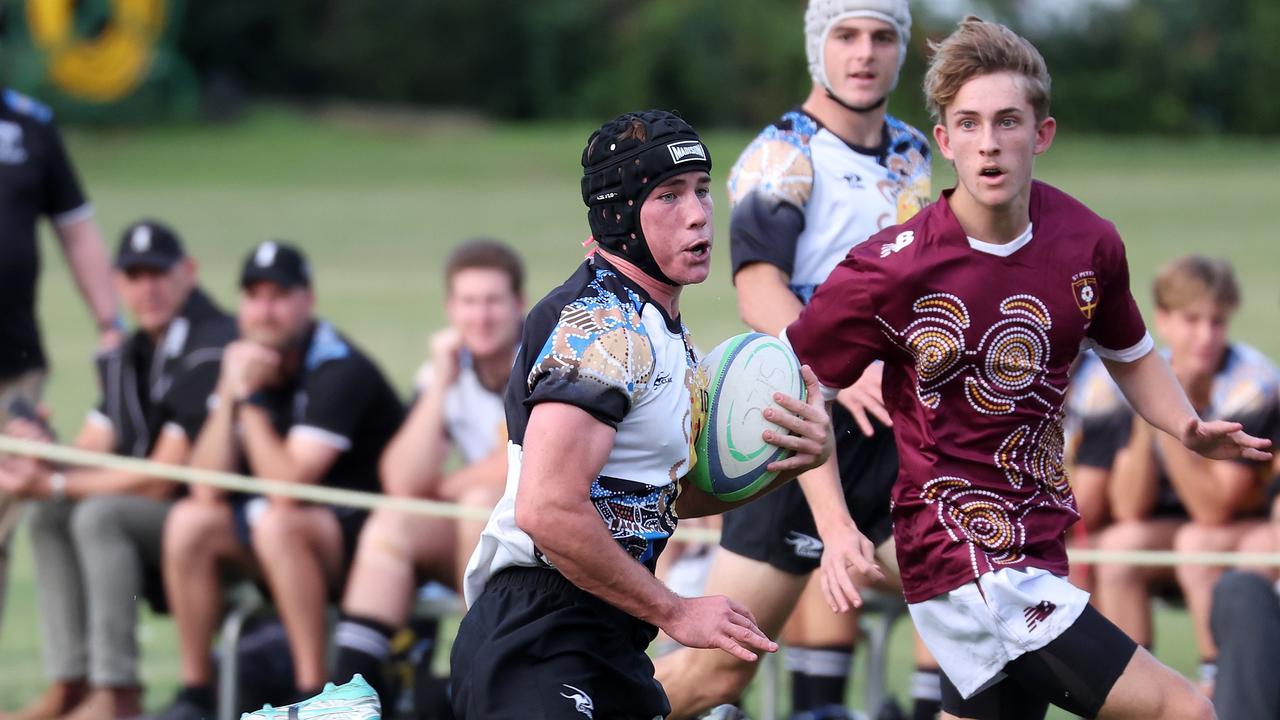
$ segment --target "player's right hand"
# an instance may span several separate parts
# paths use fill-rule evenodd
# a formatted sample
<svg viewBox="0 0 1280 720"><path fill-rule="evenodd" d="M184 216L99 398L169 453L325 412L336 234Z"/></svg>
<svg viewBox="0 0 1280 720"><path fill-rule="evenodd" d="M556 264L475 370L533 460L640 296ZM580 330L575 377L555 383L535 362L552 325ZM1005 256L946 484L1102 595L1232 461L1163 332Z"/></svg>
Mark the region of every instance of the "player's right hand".
<svg viewBox="0 0 1280 720"><path fill-rule="evenodd" d="M745 662L754 662L758 657L757 651L776 652L779 646L760 631L753 615L749 609L725 596L705 596L692 598L681 598L679 609L674 619L661 628L669 636L686 647L697 648L718 648Z"/></svg>

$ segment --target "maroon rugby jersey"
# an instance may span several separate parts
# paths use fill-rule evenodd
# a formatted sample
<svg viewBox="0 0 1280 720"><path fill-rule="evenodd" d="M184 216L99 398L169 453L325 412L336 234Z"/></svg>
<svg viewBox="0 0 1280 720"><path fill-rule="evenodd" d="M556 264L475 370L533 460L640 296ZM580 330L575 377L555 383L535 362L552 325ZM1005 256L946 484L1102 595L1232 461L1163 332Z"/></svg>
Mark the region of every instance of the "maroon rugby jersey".
<svg viewBox="0 0 1280 720"><path fill-rule="evenodd" d="M1030 197L1031 240L1003 246L970 243L948 204L949 191L906 223L880 232L854 248L823 284L786 334L801 361L810 365L826 388L846 388L875 358L886 361L882 392L893 419L901 470L893 492L894 533L907 601L919 602L954 589L991 570L1031 566L1064 576L1068 571L1063 532L1079 517L1062 464L1062 408L1069 366L1083 344L1094 346L1102 357L1131 362L1151 351L1152 343L1131 294L1124 247L1115 227L1060 190L1036 181Z"/></svg>

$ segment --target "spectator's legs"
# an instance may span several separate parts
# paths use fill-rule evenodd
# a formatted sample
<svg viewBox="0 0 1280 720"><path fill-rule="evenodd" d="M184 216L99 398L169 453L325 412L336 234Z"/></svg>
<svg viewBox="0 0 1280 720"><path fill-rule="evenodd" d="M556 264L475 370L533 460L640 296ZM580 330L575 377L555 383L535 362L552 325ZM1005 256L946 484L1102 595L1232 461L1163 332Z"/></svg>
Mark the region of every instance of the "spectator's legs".
<svg viewBox="0 0 1280 720"><path fill-rule="evenodd" d="M45 671L52 684L46 692L13 717L25 720L38 720L62 716L81 703L87 691L86 679L88 660L85 633L86 610L77 554L69 530L72 503L48 501L34 504L30 525L41 609L40 616Z"/></svg>
<svg viewBox="0 0 1280 720"><path fill-rule="evenodd" d="M389 655L391 637L407 620L419 578L431 578L451 586L456 580L455 521L445 518L420 516L382 509L372 512L363 527L345 590L342 606L343 618L335 632L337 651L334 675L335 682L347 682L354 673L361 673L383 696L386 690L382 668Z"/></svg>
<svg viewBox="0 0 1280 720"><path fill-rule="evenodd" d="M1095 597L1099 611L1137 642L1147 648L1152 647L1153 635L1150 601L1150 585L1155 581L1173 576L1168 568L1150 568L1133 565L1103 563L1097 567ZM1113 551L1171 549L1176 531L1186 522L1180 519L1158 518L1149 520L1120 522L1107 528L1097 535L1096 546L1100 549Z"/></svg>
<svg viewBox="0 0 1280 720"><path fill-rule="evenodd" d="M235 534L232 510L227 503L184 498L173 506L165 522L162 544L162 564L166 596L178 631L181 681L186 688L194 691L188 699L207 707L212 705L212 668L210 658L212 639L221 614L220 569L224 563L234 561L249 563L249 555Z"/></svg>
<svg viewBox="0 0 1280 720"><path fill-rule="evenodd" d="M1280 601L1267 580L1256 574L1228 570L1213 588L1210 622L1214 638L1219 649L1217 682L1214 701L1220 720L1251 720L1280 718L1280 685L1275 678L1275 668L1280 662Z"/></svg>
<svg viewBox="0 0 1280 720"><path fill-rule="evenodd" d="M456 562L455 564L457 576L455 588L460 590L462 586L462 577L472 554L478 543L487 521L486 519L465 519L457 521ZM491 511L503 495L504 488L500 486L481 486L473 487L458 498L457 502L466 507Z"/></svg>
<svg viewBox="0 0 1280 720"><path fill-rule="evenodd" d="M6 593L8 567L13 534L21 518L23 503L7 493L0 493L0 620L2 620ZM0 381L0 428L12 419L8 412L11 402L19 398L26 400L33 408L39 401L46 374L44 369L35 369L11 379Z"/></svg>
<svg viewBox="0 0 1280 720"><path fill-rule="evenodd" d="M1277 551L1277 523L1273 522L1257 523L1254 529L1248 531L1240 541L1236 551L1244 553L1272 553ZM1238 569L1254 573L1264 578L1269 582L1275 582L1277 578L1277 573L1279 569L1274 566L1245 566Z"/></svg>
<svg viewBox="0 0 1280 720"><path fill-rule="evenodd" d="M275 500L254 524L252 534L254 553L263 571L287 633L295 670L295 683L300 695L309 695L319 690L328 677L326 657L328 640L325 614L331 592L341 584L344 561L344 551L341 527L333 511L326 507L306 506Z"/></svg>
<svg viewBox="0 0 1280 720"><path fill-rule="evenodd" d="M138 598L144 593L144 567L160 565L160 539L171 502L130 495L106 495L80 501L72 516L72 530L79 553L89 610L88 625L91 696L70 720L93 720L97 718L131 718L142 713L138 672L137 621Z"/></svg>
<svg viewBox="0 0 1280 720"><path fill-rule="evenodd" d="M1220 566L1194 565L1179 565L1176 569L1177 579L1184 595L1193 625L1197 647L1203 664L1212 664L1218 655L1210 627L1210 608L1214 585L1225 570ZM1175 538L1174 548L1180 552L1222 552L1235 550L1246 535L1264 525L1263 521L1240 522L1219 526L1211 526L1192 522L1180 529ZM1212 673L1200 678L1206 690L1212 688Z"/></svg>

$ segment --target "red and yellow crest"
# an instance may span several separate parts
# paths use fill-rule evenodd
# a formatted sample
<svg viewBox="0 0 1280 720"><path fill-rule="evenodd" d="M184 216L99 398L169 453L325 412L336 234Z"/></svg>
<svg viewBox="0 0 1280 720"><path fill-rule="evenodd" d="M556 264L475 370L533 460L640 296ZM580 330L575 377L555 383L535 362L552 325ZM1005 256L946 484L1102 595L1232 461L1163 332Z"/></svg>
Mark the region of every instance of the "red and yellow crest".
<svg viewBox="0 0 1280 720"><path fill-rule="evenodd" d="M1099 291L1096 277L1089 276L1075 280L1072 284L1073 294L1078 307L1086 319L1091 320L1099 299Z"/></svg>

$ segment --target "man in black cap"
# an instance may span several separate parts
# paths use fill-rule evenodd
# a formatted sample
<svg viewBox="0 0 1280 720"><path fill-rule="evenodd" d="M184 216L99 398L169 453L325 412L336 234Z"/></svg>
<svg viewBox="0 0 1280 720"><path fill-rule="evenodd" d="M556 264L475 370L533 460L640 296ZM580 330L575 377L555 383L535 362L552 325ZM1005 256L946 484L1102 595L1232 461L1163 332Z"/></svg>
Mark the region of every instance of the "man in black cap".
<svg viewBox="0 0 1280 720"><path fill-rule="evenodd" d="M464 585L469 608L454 642L451 663L454 713L460 718L656 718L671 711L645 651L659 628L683 645L721 649L747 661L778 647L760 632L749 610L725 596L683 598L653 576L654 565L676 527L676 518L711 514L732 507L682 481L691 467L704 389L691 339L679 319L682 286L700 283L709 275L713 227L709 153L691 126L670 112L650 111L619 116L592 135L584 152L582 190L598 251L530 311L507 390L508 476L506 493L495 508L468 567ZM822 463L832 450L827 416L811 373L804 368L810 402L783 397L764 414L792 434L765 433L764 440L798 453L769 467L781 473L774 486Z"/></svg>
<svg viewBox="0 0 1280 720"><path fill-rule="evenodd" d="M238 319L241 338L227 347L207 420L193 451L192 466L248 474L267 479L378 492L378 460L403 418L403 406L377 366L329 323L315 317L311 272L303 255L291 245L270 240L259 245L246 258L240 278L241 295ZM220 570L228 564L264 578L287 631L299 699L315 694L327 679L326 607L341 589L365 512L357 509L308 504L281 497L230 494L199 485L173 509L163 542L165 591L179 631L182 687L175 702L158 717L179 720L213 717L214 708L210 654L212 637L219 615Z"/></svg>
<svg viewBox="0 0 1280 720"><path fill-rule="evenodd" d="M178 488L172 484L132 472L86 468L64 470L29 459L13 459L0 469L0 487L18 497L38 499L30 522L41 602L45 667L52 684L47 692L13 717L31 720L68 716L83 720L133 717L141 712L135 608L148 580L159 591L160 544L164 522ZM177 235L162 223L146 219L129 226L122 235L115 263L117 288L138 328L121 346L99 356L98 367L102 400L89 414L75 442L78 448L183 465L205 416L223 347L235 337L235 323L198 288L196 262L185 254ZM38 421L14 420L10 432L31 439L49 439Z"/></svg>

